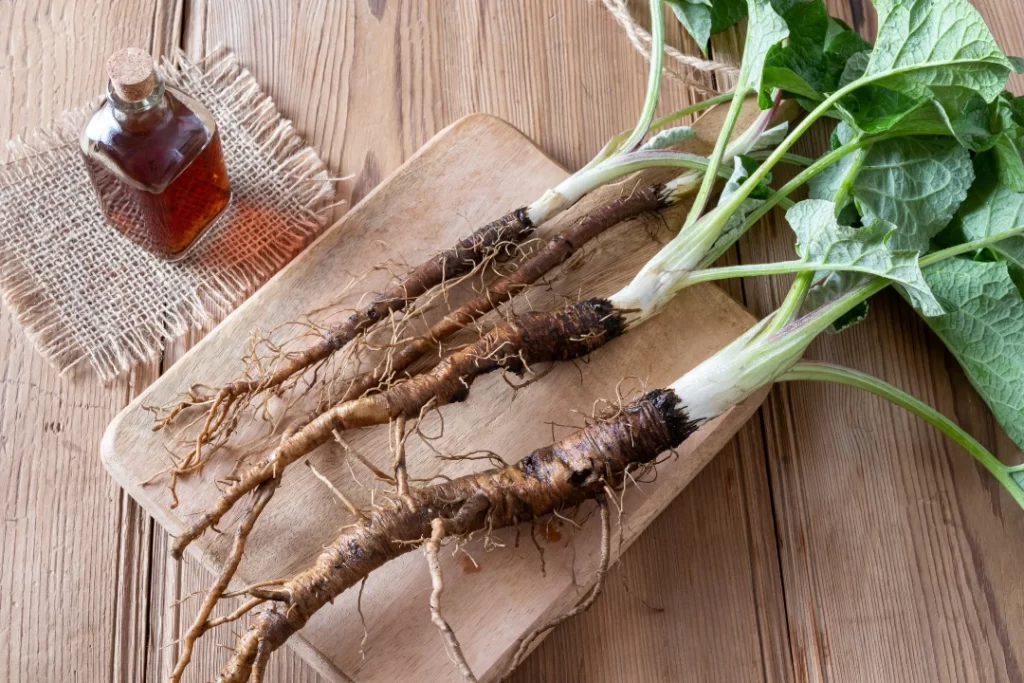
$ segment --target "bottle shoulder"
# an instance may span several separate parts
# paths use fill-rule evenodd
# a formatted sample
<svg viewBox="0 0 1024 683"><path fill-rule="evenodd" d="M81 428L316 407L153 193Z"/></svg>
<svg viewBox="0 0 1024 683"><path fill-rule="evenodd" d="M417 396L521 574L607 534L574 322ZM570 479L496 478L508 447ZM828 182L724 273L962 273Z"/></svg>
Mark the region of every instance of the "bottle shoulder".
<svg viewBox="0 0 1024 683"><path fill-rule="evenodd" d="M105 167L123 181L137 188L156 193L161 192L183 172L205 149L216 134L216 125L209 113L200 103L172 88L167 88L161 106L141 112L119 110L107 100L103 103L84 128L80 141L82 154Z"/></svg>

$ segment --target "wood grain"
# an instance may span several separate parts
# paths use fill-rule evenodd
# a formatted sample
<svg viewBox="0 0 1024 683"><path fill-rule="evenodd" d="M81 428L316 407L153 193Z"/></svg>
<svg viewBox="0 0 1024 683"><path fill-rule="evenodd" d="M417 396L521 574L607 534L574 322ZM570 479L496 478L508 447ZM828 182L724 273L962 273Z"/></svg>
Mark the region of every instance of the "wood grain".
<svg viewBox="0 0 1024 683"><path fill-rule="evenodd" d="M1024 517L1012 502L963 451L917 419L869 395L831 386L801 384L774 388L763 411L795 678L799 681L1022 681L1019 661L1024 651L1024 605L1014 564L1024 541ZM869 320L837 336L826 335L812 346L808 357L851 365L900 386L946 413L1003 456L1019 458L953 360L908 307L891 293L876 297ZM741 244L740 259L748 264L792 258L791 237L778 211ZM1024 50L1019 4L988 0L975 3L1009 54ZM745 282L747 302L761 315L777 307L789 281L761 279ZM868 36L875 34L875 18L867 2L830 2L830 9ZM819 151L827 142L823 131L812 136L807 149Z"/></svg>
<svg viewBox="0 0 1024 683"><path fill-rule="evenodd" d="M184 44L194 56L220 41L232 48L340 175L358 174L339 190L357 200L436 131L462 114L483 110L513 121L564 166L577 167L602 145L609 131L630 126L644 85L635 78L647 68L606 12L596 3L529 2L513 3L282 2L264 6L227 6L198 0L186 3ZM729 520L713 532L738 541L719 560L732 568L727 574L700 569L689 549L702 546L708 531L689 526L671 555L659 544L633 548L627 556L657 585L675 576L674 567L688 561L695 565L689 584L695 592L729 601L744 613L721 623L757 622L758 638L733 641L729 631L710 628L704 615L672 609L631 621L631 634L649 644L640 650L610 637L602 640L602 650L615 665L604 672L607 677L627 676L642 680L669 680L667 671L683 671L696 652L708 663L718 661L719 680L784 680L789 659L785 641L784 617L763 455L748 449L761 441L760 425L745 427L744 479L761 497L747 502L748 530L725 514L735 502L720 496L722 474L703 474L663 516L704 511L709 518ZM153 575L168 577L160 603L169 604L209 583L208 575L191 567L181 573L155 550ZM556 680L563 660L580 661L595 651L593 643L576 635L554 644L543 643L535 656L550 664L539 673L540 680ZM677 108L694 100L688 90L670 81L665 86L664 109ZM174 647L160 649L158 640L149 659L173 663ZM283 667L287 651L271 665L294 680L301 665ZM669 643L659 654L663 667L650 660L651 643ZM694 49L673 25L669 35L676 45ZM155 630L176 620L154 613ZM200 671L213 672L214 651L204 661ZM535 667L515 680L538 680ZM558 632L579 634L572 622Z"/></svg>
<svg viewBox="0 0 1024 683"><path fill-rule="evenodd" d="M97 444L105 425L128 400L133 378L106 387L86 377L63 379L40 359L5 308L0 308L0 489L0 681L26 681L139 679L134 673L122 677L123 664L116 652L145 652L145 644L133 641L139 621L145 622L145 593L124 579L134 571L117 562L123 550L129 555L140 525L149 525L106 474L97 459ZM114 4L60 0L48 3L17 2L0 4L0 42L7 48L0 58L0 137L3 141L50 122L62 110L80 105L103 89L105 57L125 43L149 47L153 40L156 3L151 0L131 0Z"/></svg>
<svg viewBox="0 0 1024 683"><path fill-rule="evenodd" d="M471 226L487 222L495 208L520 206L567 175L512 127L495 118L477 115L460 120L440 134L221 325L116 418L105 436L102 455L113 476L172 534L213 502L237 455L253 450L251 445L228 450L198 476L179 483L180 506L173 510L166 481L140 485L168 467L166 455L189 432L152 432L152 416L142 406L169 404L198 377L216 386L228 382L242 368L225 361L240 352L254 328L275 329L328 304L349 307L366 291L380 291L390 274L383 272L360 276L358 289L339 303L338 294L366 263L380 262L385 254L400 262L417 263L466 232L453 213L457 210ZM591 356L587 363L555 365L541 380L511 393L499 373L477 380L467 401L426 416L421 424L430 441L413 436L406 449L414 478L453 477L482 468L480 463L443 461L432 454L494 451L512 461L553 440L552 420L572 423L571 405L587 411L597 399L614 396L623 377L638 376L631 386L663 386L745 330L754 320L715 287L696 287L682 294L657 318ZM583 525L576 543L553 544L545 550L546 576L528 544L515 551L485 553L480 541L467 545L466 552L477 557L480 571L459 571L455 557L445 565L449 593L446 611L475 670L489 680L499 671L518 635L568 608L592 579L598 548L595 520ZM458 680L458 673L451 665L419 598L430 586L417 552L382 567L370 580L361 602L370 628L371 646L364 659L358 655L363 629L355 615L357 590L344 594L303 630L304 639L328 661L366 681L385 681L417 671L432 680ZM302 467L289 471L286 494L274 500L260 520L238 574L238 585L289 575L306 566L349 520L331 492ZM663 229L647 239L651 218L640 218L618 226L587 247L585 263L562 269L515 306L551 310L567 297L605 295L621 287L667 237ZM659 468L657 480L624 497L628 516L615 552L626 547L718 451L757 406L753 400L699 431L679 449L679 455ZM310 458L356 504L369 505L367 485L340 461L338 447L329 447ZM345 434L350 445L386 469L390 460L387 426ZM191 548L208 565L219 566L231 544L230 535L206 535ZM724 111L714 111L701 121L690 151L707 153ZM234 434L237 444L268 443L265 423L243 421ZM590 196L583 205L539 229L541 240L561 231L599 199ZM596 195L617 197L637 181L629 179ZM315 397L291 405L292 414L305 415ZM507 547L518 533L510 530L496 535ZM757 113L752 101L745 122Z"/></svg>
<svg viewBox="0 0 1024 683"><path fill-rule="evenodd" d="M830 387L796 386L775 390L766 409L629 550L594 613L560 628L526 663L518 681L669 680L847 681L942 680L1019 681L1024 608L1019 588L1020 515L960 451L905 415L866 397ZM42 123L102 88L102 64L111 50L128 43L165 49L181 43L195 56L220 41L233 48L340 175L356 173L341 192L360 198L432 135L462 114L480 110L509 118L568 168L582 164L611 132L629 126L642 91L644 64L597 2L398 2L394 0L280 0L232 4L205 0L0 2L0 103L0 139ZM166 537L105 479L98 462L98 437L108 417L202 336L204 330L170 345L163 361L110 388L59 378L42 365L6 312L0 310L0 475L4 524L0 532L0 680L138 680L163 681L175 649L162 647L179 628L173 602L210 581L201 569L166 562ZM813 354L878 373L937 405L1005 458L1019 457L951 359L898 300L882 297L869 324L814 347ZM975 1L1006 51L1024 55L1024 6L1009 0ZM742 242L739 259L750 262L791 257L789 231L776 219ZM762 314L777 305L786 283L755 279L730 289ZM315 681L317 675L286 651L273 661L268 680ZM830 1L831 8L870 36L874 20L864 1ZM691 101L685 89L669 83L665 109ZM715 44L716 52L737 41L728 36ZM1024 93L1024 78L1014 76L1013 89ZM685 571L685 586L669 589Z"/></svg>

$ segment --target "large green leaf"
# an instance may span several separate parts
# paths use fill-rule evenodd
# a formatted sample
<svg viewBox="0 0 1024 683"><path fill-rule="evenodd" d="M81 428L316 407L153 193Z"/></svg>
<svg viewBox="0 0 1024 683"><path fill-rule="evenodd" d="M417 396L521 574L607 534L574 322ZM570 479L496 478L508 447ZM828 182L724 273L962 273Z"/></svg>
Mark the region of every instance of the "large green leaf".
<svg viewBox="0 0 1024 683"><path fill-rule="evenodd" d="M786 43L773 46L766 57L761 93L762 107L769 97L771 89L778 89L795 96L805 102L817 102L823 99L823 94L835 91L848 61L852 56L870 48L870 44L840 21L830 17L822 0L794 3L782 16L789 29L790 38Z"/></svg>
<svg viewBox="0 0 1024 683"><path fill-rule="evenodd" d="M1012 66L996 43L983 19L967 0L875 0L879 26L875 46L865 73L877 85L914 97L927 98L951 87L966 87L976 91L988 101L995 99L1003 90Z"/></svg>
<svg viewBox="0 0 1024 683"><path fill-rule="evenodd" d="M893 248L926 251L931 239L947 226L967 194L974 177L974 173L969 153L953 137L900 137L881 140L849 155L827 169L810 183L810 197L817 199L833 199L845 182L849 187L849 192L859 211L868 220L875 217L896 225L899 230L893 241ZM836 131L834 144L847 142L855 135L848 127L841 124ZM850 179L851 168L857 171Z"/></svg>
<svg viewBox="0 0 1024 683"><path fill-rule="evenodd" d="M871 45L855 31L838 19L829 16L825 38L824 55L826 64L825 71L825 81L822 93L832 93L840 87L840 81L848 63L855 55L870 51Z"/></svg>
<svg viewBox="0 0 1024 683"><path fill-rule="evenodd" d="M796 250L802 261L819 271L817 278L826 277L829 272L839 272L886 278L901 286L908 296L925 315L941 315L944 311L932 294L922 274L918 261L919 255L916 250L892 249L893 238L898 232L897 227L883 220L876 220L859 229L843 226L836 220L836 205L830 201L810 199L798 203L787 212L786 217L797 237Z"/></svg>
<svg viewBox="0 0 1024 683"><path fill-rule="evenodd" d="M777 44L789 37L789 29L784 19L777 13L770 0L748 0L748 17L747 34L737 87L738 91L752 90L759 93L762 89L763 68L769 51Z"/></svg>
<svg viewBox="0 0 1024 683"><path fill-rule="evenodd" d="M879 132L890 127L929 100L963 102L965 90L976 93L986 102L991 102L1002 92L1012 65L999 48L983 20L967 0L876 0L879 27L874 50L850 60L842 80L844 84L863 79L866 83L842 100L839 109L853 122L866 132Z"/></svg>
<svg viewBox="0 0 1024 683"><path fill-rule="evenodd" d="M676 17L698 45L702 51L706 53L711 33L712 23L712 0L666 0Z"/></svg>
<svg viewBox="0 0 1024 683"><path fill-rule="evenodd" d="M747 17L748 11L747 0L712 0L712 10L711 14L712 20L711 29L712 35L726 30L737 24L738 22Z"/></svg>
<svg viewBox="0 0 1024 683"><path fill-rule="evenodd" d="M1001 181L1014 191L1024 192L1024 129L1024 97L1015 97L1009 93L1004 93L994 102L995 114L993 121L995 141L993 147L997 161L996 165Z"/></svg>
<svg viewBox="0 0 1024 683"><path fill-rule="evenodd" d="M1024 226L1024 194L1013 191L1000 181L999 175L993 167L992 153L976 156L975 163L977 177L959 211L946 234L942 235L944 243L949 244L980 239L996 235L1019 227ZM1011 236L989 247L1016 268L1024 270L1024 236Z"/></svg>
<svg viewBox="0 0 1024 683"><path fill-rule="evenodd" d="M730 28L747 16L747 0L666 0L675 15L702 50L706 52L710 36Z"/></svg>
<svg viewBox="0 0 1024 683"><path fill-rule="evenodd" d="M823 55L826 34L828 29L828 17L823 1L815 0L796 4L782 15L791 36L786 43L773 45L767 53L763 70L761 97L762 108L767 108L766 102L770 101L770 89L777 89L811 100L820 99L824 87L826 64Z"/></svg>
<svg viewBox="0 0 1024 683"><path fill-rule="evenodd" d="M900 120L889 129L919 134L951 134L965 147L975 152L994 150L993 165L998 169L1001 180L1015 191L1024 192L1024 102L1023 98L1004 92L992 102L987 102L975 91L965 88L949 88L942 100L930 100Z"/></svg>
<svg viewBox="0 0 1024 683"><path fill-rule="evenodd" d="M893 248L926 251L932 238L946 227L965 198L974 178L974 173L969 152L950 137L904 137L889 139L873 144L866 150L862 165L853 184L853 193L861 214L866 217L873 216L896 225L899 231L893 240Z"/></svg>
<svg viewBox="0 0 1024 683"><path fill-rule="evenodd" d="M1011 279L1005 262L981 262L958 258L940 262L925 269L925 277L933 292L947 311L945 315L926 319L928 323L958 360L968 376L1007 433L1019 447L1024 448L1024 300Z"/></svg>

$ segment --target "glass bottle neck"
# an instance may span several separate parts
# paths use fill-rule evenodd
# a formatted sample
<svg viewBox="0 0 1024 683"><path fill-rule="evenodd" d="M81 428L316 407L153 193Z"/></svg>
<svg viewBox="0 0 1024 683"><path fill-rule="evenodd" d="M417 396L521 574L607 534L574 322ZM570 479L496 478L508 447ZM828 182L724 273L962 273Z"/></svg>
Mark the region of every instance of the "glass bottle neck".
<svg viewBox="0 0 1024 683"><path fill-rule="evenodd" d="M137 101L127 101L122 99L115 90L112 83L108 81L107 88L107 98L116 120L126 129L141 132L154 126L164 120L169 110L164 81L157 72L155 79L155 85L153 91L144 99Z"/></svg>

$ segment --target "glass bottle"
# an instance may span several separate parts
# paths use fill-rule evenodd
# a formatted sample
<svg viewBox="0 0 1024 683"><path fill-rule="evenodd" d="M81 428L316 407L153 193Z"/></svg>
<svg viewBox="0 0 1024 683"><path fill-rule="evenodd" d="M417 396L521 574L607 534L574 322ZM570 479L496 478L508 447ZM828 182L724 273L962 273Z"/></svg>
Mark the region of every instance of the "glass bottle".
<svg viewBox="0 0 1024 683"><path fill-rule="evenodd" d="M147 51L128 47L114 54L107 63L109 79L106 99L85 127L80 141L85 163L107 220L130 239L160 257L170 260L181 258L228 206L231 194L216 123L204 105L165 84Z"/></svg>

